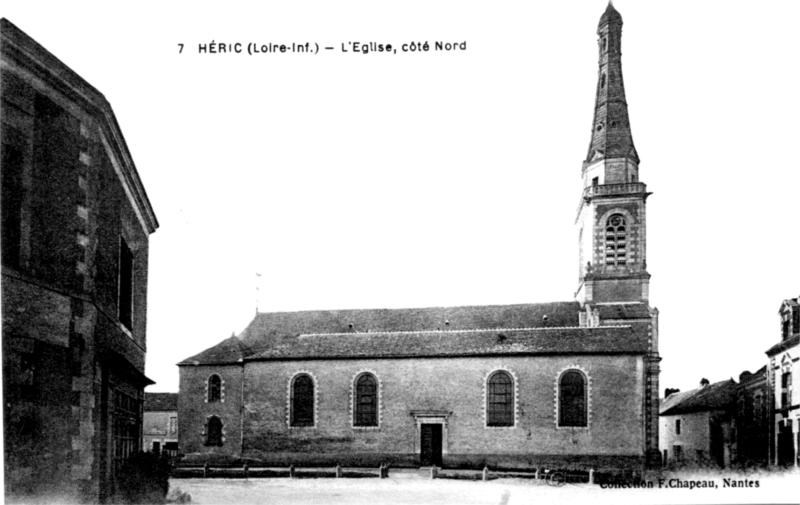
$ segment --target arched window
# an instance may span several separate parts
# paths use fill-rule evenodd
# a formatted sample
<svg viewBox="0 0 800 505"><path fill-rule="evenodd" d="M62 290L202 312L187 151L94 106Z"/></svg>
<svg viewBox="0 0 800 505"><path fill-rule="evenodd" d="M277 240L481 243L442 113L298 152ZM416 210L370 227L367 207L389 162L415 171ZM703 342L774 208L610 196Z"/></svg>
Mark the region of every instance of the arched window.
<svg viewBox="0 0 800 505"><path fill-rule="evenodd" d="M562 374L559 380L558 411L558 426L587 427L587 411L586 378L583 373L577 370L569 370Z"/></svg>
<svg viewBox="0 0 800 505"><path fill-rule="evenodd" d="M206 445L213 446L222 446L222 430L223 424L221 419L216 416L212 416L207 419L206 436Z"/></svg>
<svg viewBox="0 0 800 505"><path fill-rule="evenodd" d="M214 374L209 377L208 382L208 402L219 402L221 398L222 381L220 375Z"/></svg>
<svg viewBox="0 0 800 505"><path fill-rule="evenodd" d="M376 378L371 374L365 373L358 376L355 386L354 426L378 426L378 384Z"/></svg>
<svg viewBox="0 0 800 505"><path fill-rule="evenodd" d="M608 218L606 225L606 238L605 242L606 246L606 265L618 266L622 266L626 265L627 255L627 244L626 225L625 218L620 214L614 214Z"/></svg>
<svg viewBox="0 0 800 505"><path fill-rule="evenodd" d="M295 427L314 426L314 384L312 379L309 375L303 374L298 376L293 380L291 391L292 395L291 402L291 426Z"/></svg>
<svg viewBox="0 0 800 505"><path fill-rule="evenodd" d="M514 385L512 377L506 372L502 371L497 371L489 377L487 385L487 393L486 418L487 426L495 427L514 426Z"/></svg>

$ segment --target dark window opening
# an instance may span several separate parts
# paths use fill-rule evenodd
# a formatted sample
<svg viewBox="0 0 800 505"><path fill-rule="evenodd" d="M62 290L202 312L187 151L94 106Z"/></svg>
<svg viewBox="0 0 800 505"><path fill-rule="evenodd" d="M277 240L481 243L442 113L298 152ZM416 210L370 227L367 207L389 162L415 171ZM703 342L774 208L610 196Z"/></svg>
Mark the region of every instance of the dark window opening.
<svg viewBox="0 0 800 505"><path fill-rule="evenodd" d="M291 405L292 409L291 416L291 426L295 427L314 426L314 385L312 379L307 375L301 375L295 378L292 388L292 398Z"/></svg>
<svg viewBox="0 0 800 505"><path fill-rule="evenodd" d="M369 374L363 374L356 380L355 413L355 417L354 422L355 426L378 426L378 398L377 381L373 375Z"/></svg>
<svg viewBox="0 0 800 505"><path fill-rule="evenodd" d="M497 371L488 379L487 398L487 426L493 427L514 426L514 384L511 377L508 373L501 371Z"/></svg>
<svg viewBox="0 0 800 505"><path fill-rule="evenodd" d="M216 416L210 416L207 421L207 426L206 445L213 446L223 446L222 435L222 430L223 424L220 418Z"/></svg>
<svg viewBox="0 0 800 505"><path fill-rule="evenodd" d="M624 217L618 213L608 218L606 225L606 245L605 249L606 253L605 259L606 265L615 266L624 266L627 262L627 246L626 223Z"/></svg>
<svg viewBox="0 0 800 505"><path fill-rule="evenodd" d="M163 453L170 457L177 457L178 453L178 442L165 442L163 449Z"/></svg>
<svg viewBox="0 0 800 505"><path fill-rule="evenodd" d="M792 326L791 333L794 334L800 333L800 309L796 307L792 309Z"/></svg>
<svg viewBox="0 0 800 505"><path fill-rule="evenodd" d="M559 386L559 426L587 427L587 416L586 381L584 375L580 372L576 370L571 370L566 372L561 376Z"/></svg>
<svg viewBox="0 0 800 505"><path fill-rule="evenodd" d="M601 88L604 88L606 84L606 76L607 75L603 74L601 76Z"/></svg>
<svg viewBox="0 0 800 505"><path fill-rule="evenodd" d="M677 435L681 434L681 420L679 419L678 418L675 422L675 431Z"/></svg>
<svg viewBox="0 0 800 505"><path fill-rule="evenodd" d="M208 402L221 402L221 377L215 374L210 376L208 380Z"/></svg>
<svg viewBox="0 0 800 505"><path fill-rule="evenodd" d="M119 320L127 329L132 330L133 305L133 285L134 281L133 264L133 255L124 239L120 237L119 272L119 289L118 306Z"/></svg>

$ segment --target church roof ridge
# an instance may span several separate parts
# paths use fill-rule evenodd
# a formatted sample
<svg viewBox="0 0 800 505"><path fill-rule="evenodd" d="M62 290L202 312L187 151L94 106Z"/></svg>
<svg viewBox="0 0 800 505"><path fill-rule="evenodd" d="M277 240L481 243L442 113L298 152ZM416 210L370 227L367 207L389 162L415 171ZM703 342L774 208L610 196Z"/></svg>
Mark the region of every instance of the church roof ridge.
<svg viewBox="0 0 800 505"><path fill-rule="evenodd" d="M528 306L532 307L566 305L576 304L575 300L558 300L560 301L538 302L526 302L502 304L477 304L455 305L442 305L407 307L384 307L362 308L338 308L310 309L275 311L260 311L256 313L256 317L268 315L296 315L309 313L328 312L339 312L337 313L350 312L393 311L421 311L447 309L482 309L496 307L500 308L505 307L519 307Z"/></svg>
<svg viewBox="0 0 800 505"><path fill-rule="evenodd" d="M445 333L451 334L462 333L495 332L545 331L578 329L585 330L616 328L630 328L632 325L605 325L601 326L563 326L541 327L508 327L486 328L458 329L439 329L396 331L382 331L350 332L322 333L311 333L298 335L298 338L313 337L342 336L366 336L418 334Z"/></svg>

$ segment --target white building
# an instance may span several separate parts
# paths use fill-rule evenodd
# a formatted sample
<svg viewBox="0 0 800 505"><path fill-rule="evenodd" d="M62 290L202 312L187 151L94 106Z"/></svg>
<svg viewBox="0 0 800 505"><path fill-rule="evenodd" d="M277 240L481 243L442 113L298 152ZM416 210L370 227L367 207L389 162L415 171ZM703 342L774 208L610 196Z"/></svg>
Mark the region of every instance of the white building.
<svg viewBox="0 0 800 505"><path fill-rule="evenodd" d="M772 390L771 400L772 412L770 464L798 467L798 446L800 446L800 431L797 426L800 419L800 393L792 387L799 368L797 362L800 358L800 305L798 305L798 298L783 300L779 312L781 324L781 341L765 352L769 359L767 380Z"/></svg>

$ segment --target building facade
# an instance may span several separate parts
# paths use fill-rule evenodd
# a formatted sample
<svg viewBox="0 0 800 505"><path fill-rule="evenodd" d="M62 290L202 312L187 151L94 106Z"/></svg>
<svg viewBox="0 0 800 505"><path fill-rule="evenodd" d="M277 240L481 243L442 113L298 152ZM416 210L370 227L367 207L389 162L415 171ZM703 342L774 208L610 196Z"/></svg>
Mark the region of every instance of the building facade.
<svg viewBox="0 0 800 505"><path fill-rule="evenodd" d="M178 453L178 393L145 393L143 413L143 435L142 444L143 450L170 457L176 457Z"/></svg>
<svg viewBox="0 0 800 505"><path fill-rule="evenodd" d="M741 373L737 395L736 420L736 446L735 463L739 466L745 468L767 466L769 459L769 428L770 424L768 402L770 397L767 379L767 367L765 366L754 373L746 371Z"/></svg>
<svg viewBox="0 0 800 505"><path fill-rule="evenodd" d="M800 392L793 385L799 372L798 360L800 360L800 306L797 298L783 300L779 312L781 341L766 351L768 359L767 372L767 383L772 395L769 400L770 412L770 465L797 467L800 444L800 430L797 425L800 420Z"/></svg>
<svg viewBox="0 0 800 505"><path fill-rule="evenodd" d="M633 145L621 72L621 16L610 4L599 22L599 69L591 146L581 172L584 183L579 211L580 271L575 302L492 306L259 313L243 332L179 363L180 375L179 415L181 452L196 460L244 458L265 464L417 465L534 467L543 465L606 468L640 468L661 463L658 448L658 311L649 305L645 242L647 190L639 178L639 158Z"/></svg>
<svg viewBox="0 0 800 505"><path fill-rule="evenodd" d="M665 398L661 405L659 446L665 465L671 467L707 467L730 468L735 459L736 449L736 402L738 386L732 379L711 384L705 378L698 388L690 391L673 393Z"/></svg>
<svg viewBox="0 0 800 505"><path fill-rule="evenodd" d="M148 241L158 224L114 115L104 96L5 18L0 23L2 90L2 317L5 473L5 495L51 494L67 501L81 499L104 501L113 490L114 471L129 453L140 449L143 389L150 382L145 376Z"/></svg>

